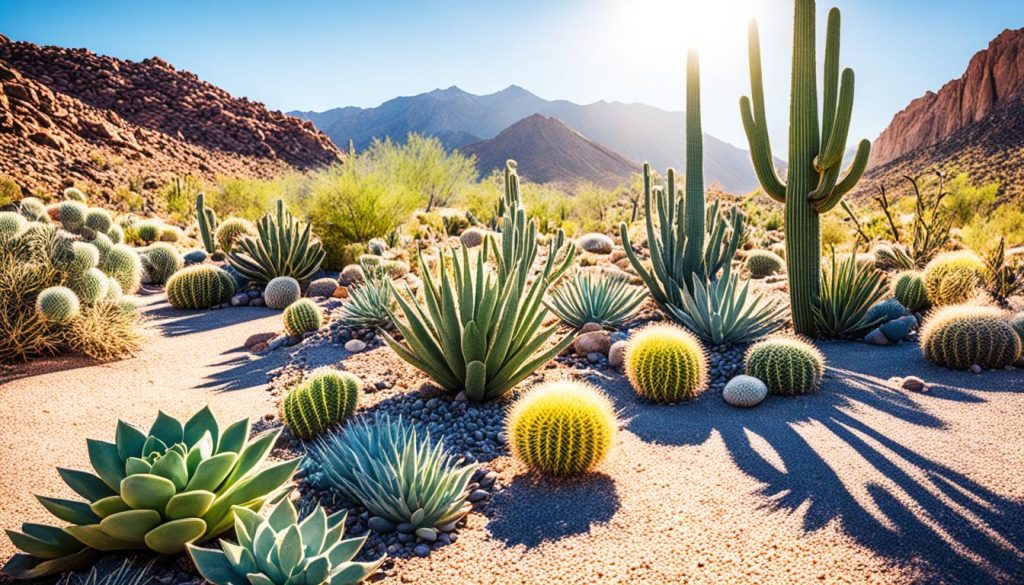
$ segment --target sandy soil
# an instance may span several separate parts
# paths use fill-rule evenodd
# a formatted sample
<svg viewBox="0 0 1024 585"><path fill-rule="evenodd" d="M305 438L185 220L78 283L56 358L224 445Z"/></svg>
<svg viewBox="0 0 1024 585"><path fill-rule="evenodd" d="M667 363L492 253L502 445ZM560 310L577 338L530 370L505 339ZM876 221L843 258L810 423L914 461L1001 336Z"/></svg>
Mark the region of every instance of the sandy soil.
<svg viewBox="0 0 1024 585"><path fill-rule="evenodd" d="M147 318L145 349L135 358L101 365L85 358L58 358L39 361L15 368L14 377L0 380L0 425L4 438L0 446L0 524L4 528L16 528L23 522L49 522L53 519L34 498L33 494L77 498L58 477L55 466L81 468L87 459L85 437L112 440L116 422L120 418L148 429L159 408L173 416L186 417L208 403L218 418L226 424L245 417L254 419L274 410L267 389L267 372L287 358L285 352L273 352L264 357L252 355L242 347L250 334L281 330L279 311L250 307L200 312L172 310L165 302L162 294L141 298ZM5 536L0 539L0 559L6 560L16 551Z"/></svg>

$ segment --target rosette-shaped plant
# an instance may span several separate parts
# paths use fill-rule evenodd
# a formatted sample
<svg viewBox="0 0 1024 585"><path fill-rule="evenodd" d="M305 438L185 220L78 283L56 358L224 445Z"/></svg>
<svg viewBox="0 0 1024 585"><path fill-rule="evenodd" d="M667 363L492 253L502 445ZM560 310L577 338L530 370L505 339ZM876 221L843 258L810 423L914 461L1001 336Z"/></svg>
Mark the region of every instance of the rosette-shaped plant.
<svg viewBox="0 0 1024 585"><path fill-rule="evenodd" d="M254 282L265 283L279 276L288 276L300 281L307 280L320 269L325 253L320 242L311 236L311 223L303 224L286 210L282 201L277 200L275 215L267 214L257 223L258 237L244 236L236 240L228 257L228 262L246 278Z"/></svg>
<svg viewBox="0 0 1024 585"><path fill-rule="evenodd" d="M607 327L619 328L633 316L647 298L646 291L638 287L631 286L626 279L592 272L587 272L575 276L554 290L547 305L563 322L577 329L591 322Z"/></svg>
<svg viewBox="0 0 1024 585"><path fill-rule="evenodd" d="M208 540L233 527L235 505L258 511L265 501L278 497L298 465L299 458L258 469L271 450L280 431L267 432L249 442L250 424L245 418L222 430L208 408L204 408L184 423L161 412L147 433L119 420L114 442L87 440L89 456L94 473L57 468L66 485L87 501L37 497L47 510L69 525L62 527L25 523L21 532L6 531L14 544L24 552L13 557L4 570L16 578L32 578L68 570L89 559L91 550L110 551L147 548L166 555L183 552L188 544Z"/></svg>
<svg viewBox="0 0 1024 585"><path fill-rule="evenodd" d="M197 568L204 578L215 585L354 585L361 582L378 569L387 555L373 562L351 562L366 541L366 536L343 540L347 509L328 516L319 504L302 522L298 522L298 514L290 500L284 499L265 517L244 507L235 506L235 528L238 544L220 540L221 552L189 545L188 550Z"/></svg>

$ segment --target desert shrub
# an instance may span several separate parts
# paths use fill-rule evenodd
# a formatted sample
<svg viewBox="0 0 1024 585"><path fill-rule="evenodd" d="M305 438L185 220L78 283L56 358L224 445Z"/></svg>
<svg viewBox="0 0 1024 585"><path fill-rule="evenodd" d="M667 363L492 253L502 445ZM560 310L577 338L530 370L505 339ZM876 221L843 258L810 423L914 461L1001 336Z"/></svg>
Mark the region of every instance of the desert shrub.
<svg viewBox="0 0 1024 585"><path fill-rule="evenodd" d="M387 177L390 186L409 193L417 207L424 207L428 211L436 207L443 208L454 202L465 187L476 182L478 175L474 160L461 154L458 150L448 151L436 137L410 133L402 144L388 138L374 141L364 154L359 155L359 163L371 172Z"/></svg>
<svg viewBox="0 0 1024 585"><path fill-rule="evenodd" d="M829 338L847 338L860 336L881 323L869 318L869 310L884 298L887 291L882 273L875 268L873 263L859 263L856 252L839 261L833 249L830 266L821 273L820 301L812 310L820 335Z"/></svg>
<svg viewBox="0 0 1024 585"><path fill-rule="evenodd" d="M142 242L148 244L159 240L165 225L161 221L154 219L139 221L135 226L135 233Z"/></svg>
<svg viewBox="0 0 1024 585"><path fill-rule="evenodd" d="M964 370L976 365L986 368L1001 368L1014 363L1020 358L1022 350L1021 339L1009 321L1008 315L999 309L973 306L948 306L929 316L921 329L920 342L923 355L931 362L951 369Z"/></svg>
<svg viewBox="0 0 1024 585"><path fill-rule="evenodd" d="M301 296L300 284L293 278L286 276L279 276L269 281L264 290L263 295L266 306L273 309L281 310L296 302Z"/></svg>
<svg viewBox="0 0 1024 585"><path fill-rule="evenodd" d="M175 221L186 223L192 220L195 213L194 202L202 187L200 182L197 178L187 175L176 177L161 187L158 193L158 197L162 201L163 206Z"/></svg>
<svg viewBox="0 0 1024 585"><path fill-rule="evenodd" d="M393 420L386 415L379 415L373 420L355 420L339 430L328 432L307 445L308 455L320 465L329 484L351 502L365 506L371 515L370 521L375 530L384 531L405 523L411 524L417 537L430 541L435 540L439 532L450 531L472 508L466 500L468 483L479 466L475 464L463 464L447 449L442 441L432 442L429 433L421 435L412 424L401 419Z"/></svg>
<svg viewBox="0 0 1024 585"><path fill-rule="evenodd" d="M186 267L176 272L168 279L165 289L168 301L175 309L183 310L198 309L207 309L211 307L228 301L236 290L236 285L232 276L222 269L215 266L202 264Z"/></svg>
<svg viewBox="0 0 1024 585"><path fill-rule="evenodd" d="M0 208L10 205L20 200L22 194L21 189L15 181L8 177L0 177Z"/></svg>
<svg viewBox="0 0 1024 585"><path fill-rule="evenodd" d="M596 323L605 327L616 328L620 327L633 316L647 298L646 290L630 285L625 279L591 271L578 274L554 289L548 302L548 308L565 323L577 329L588 323Z"/></svg>
<svg viewBox="0 0 1024 585"><path fill-rule="evenodd" d="M266 180L231 177L219 177L211 189L205 192L205 203L221 217L228 217L233 216L254 221L260 218L273 203L274 199L280 197L280 192L274 180Z"/></svg>
<svg viewBox="0 0 1024 585"><path fill-rule="evenodd" d="M298 337L306 333L318 331L323 322L323 317L322 312L317 304L310 299L304 298L296 301L287 306L284 311L282 317L286 332L293 337Z"/></svg>
<svg viewBox="0 0 1024 585"><path fill-rule="evenodd" d="M139 312L133 304L117 300L99 300L86 308L79 317L73 320L70 325L70 347L95 359L106 361L125 358L134 355L141 349L143 338L139 332L140 318Z"/></svg>
<svg viewBox="0 0 1024 585"><path fill-rule="evenodd" d="M947 194L944 200L945 207L951 211L955 220L955 225L966 226L977 215L986 215L995 206L1000 188L999 183L994 182L979 186L973 184L968 175L962 173L956 176L947 183L946 188Z"/></svg>
<svg viewBox="0 0 1024 585"><path fill-rule="evenodd" d="M628 342L624 361L626 374L634 390L645 399L660 403L675 403L695 398L706 388L708 377L707 357L699 340L686 330L672 325L655 325L647 327L633 335Z"/></svg>
<svg viewBox="0 0 1024 585"><path fill-rule="evenodd" d="M985 268L985 262L973 252L965 251L943 253L935 257L926 267L924 271L925 286L928 299L931 304L937 306L954 305L968 301L975 295L981 285L981 275Z"/></svg>
<svg viewBox="0 0 1024 585"><path fill-rule="evenodd" d="M771 395L797 395L815 392L820 385L824 374L825 362L823 355L809 342L793 337L774 337L759 342L750 347L745 356L746 374L765 382Z"/></svg>
<svg viewBox="0 0 1024 585"><path fill-rule="evenodd" d="M327 368L323 368L315 371L307 378L287 393L281 403L282 413L285 421L295 435L305 440L309 440L321 435L331 428L342 423L353 415L358 401L361 385L360 380L352 374Z"/></svg>
<svg viewBox="0 0 1024 585"><path fill-rule="evenodd" d="M746 263L746 267L752 278L758 279L781 273L785 271L785 260L773 252L762 250L754 250L747 254Z"/></svg>
<svg viewBox="0 0 1024 585"><path fill-rule="evenodd" d="M594 386L578 382L559 381L544 384L533 388L515 402L509 412L506 423L509 446L514 456L535 471L551 476L570 476L583 474L594 469L605 457L613 446L617 429L616 415L610 399Z"/></svg>
<svg viewBox="0 0 1024 585"><path fill-rule="evenodd" d="M998 206L990 213L975 216L961 231L961 240L966 247L984 253L996 248L1001 240L1005 240L1009 247L1024 245L1024 209L1020 202L1007 202Z"/></svg>

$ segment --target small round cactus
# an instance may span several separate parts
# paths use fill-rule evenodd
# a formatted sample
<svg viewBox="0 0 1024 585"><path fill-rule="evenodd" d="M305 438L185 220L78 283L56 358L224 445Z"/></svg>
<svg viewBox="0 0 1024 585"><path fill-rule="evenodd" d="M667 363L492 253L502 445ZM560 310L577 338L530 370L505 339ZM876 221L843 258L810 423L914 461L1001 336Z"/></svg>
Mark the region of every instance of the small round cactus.
<svg viewBox="0 0 1024 585"><path fill-rule="evenodd" d="M164 227L162 223L156 220L144 220L135 225L135 232L139 239L148 244L159 239Z"/></svg>
<svg viewBox="0 0 1024 585"><path fill-rule="evenodd" d="M634 335L627 344L625 359L625 371L633 388L641 396L656 403L675 403L694 398L704 390L707 384L708 368L706 355L698 339L688 331L677 326L660 324L646 327Z"/></svg>
<svg viewBox="0 0 1024 585"><path fill-rule="evenodd" d="M106 294L103 300L114 301L118 301L122 299L123 293L119 281L107 275L107 285Z"/></svg>
<svg viewBox="0 0 1024 585"><path fill-rule="evenodd" d="M339 282L345 286L352 286L360 284L366 279L362 267L358 264L349 264L342 269L339 276Z"/></svg>
<svg viewBox="0 0 1024 585"><path fill-rule="evenodd" d="M967 251L961 251L941 254L932 260L925 268L924 277L927 297L931 304L937 306L955 305L969 301L976 294L980 281L980 275L984 267L984 261L974 253Z"/></svg>
<svg viewBox="0 0 1024 585"><path fill-rule="evenodd" d="M762 250L753 250L747 255L746 262L746 267L752 278L759 279L783 272L785 268L785 260L773 252Z"/></svg>
<svg viewBox="0 0 1024 585"><path fill-rule="evenodd" d="M109 286L109 277L97 268L90 268L75 277L70 284L71 289L75 292L81 301L85 303L91 303L106 297Z"/></svg>
<svg viewBox="0 0 1024 585"><path fill-rule="evenodd" d="M304 440L314 439L332 427L343 422L354 414L362 383L354 374L325 368L313 372L311 376L286 394L281 404L283 417L293 434Z"/></svg>
<svg viewBox="0 0 1024 585"><path fill-rule="evenodd" d="M43 220L46 213L46 206L37 197L25 197L18 202L18 212L29 221L38 221Z"/></svg>
<svg viewBox="0 0 1024 585"><path fill-rule="evenodd" d="M398 260L386 260L381 263L381 267L388 277L394 280L406 276L410 271L410 267L408 263Z"/></svg>
<svg viewBox="0 0 1024 585"><path fill-rule="evenodd" d="M101 268L104 272L118 281L124 293L130 294L135 292L140 287L143 267L138 253L132 248L124 244L115 244L105 256Z"/></svg>
<svg viewBox="0 0 1024 585"><path fill-rule="evenodd" d="M62 324L68 323L78 315L80 310L80 302L76 294L70 288L59 286L45 288L37 297L36 306L38 312L45 320L53 323Z"/></svg>
<svg viewBox="0 0 1024 585"><path fill-rule="evenodd" d="M109 238L113 244L119 244L124 243L125 239L124 229L119 225L116 224L111 226L111 228L105 233Z"/></svg>
<svg viewBox="0 0 1024 585"><path fill-rule="evenodd" d="M286 332L292 337L298 337L308 332L317 331L323 323L322 310L311 300L307 298L303 298L286 307L282 316Z"/></svg>
<svg viewBox="0 0 1024 585"><path fill-rule="evenodd" d="M480 228L472 227L462 232L460 239L461 244L467 248L473 248L482 245L483 242L486 236L486 232Z"/></svg>
<svg viewBox="0 0 1024 585"><path fill-rule="evenodd" d="M85 226L97 233L106 233L112 226L112 220L110 214L103 209L97 208L89 208L86 213L84 222Z"/></svg>
<svg viewBox="0 0 1024 585"><path fill-rule="evenodd" d="M83 204L77 201L64 201L58 205L58 218L64 229L70 232L77 233L84 227L88 208Z"/></svg>
<svg viewBox="0 0 1024 585"><path fill-rule="evenodd" d="M309 297L331 297L337 288L338 286L338 281L333 278L326 277L312 281L307 288L306 295Z"/></svg>
<svg viewBox="0 0 1024 585"><path fill-rule="evenodd" d="M372 238L367 244L367 246L369 253L378 256L382 256L390 248L383 238Z"/></svg>
<svg viewBox="0 0 1024 585"><path fill-rule="evenodd" d="M81 273L89 269L99 266L101 255L99 249L94 245L90 243L76 241L72 243L72 251L73 257L68 267L69 271L75 274Z"/></svg>
<svg viewBox="0 0 1024 585"><path fill-rule="evenodd" d="M89 243L94 246L99 252L101 262L102 260L114 245L108 236L103 233L95 233Z"/></svg>
<svg viewBox="0 0 1024 585"><path fill-rule="evenodd" d="M506 423L509 446L514 456L534 471L553 476L575 476L591 471L604 459L613 446L618 425L614 408L606 395L591 385L570 381L556 381L533 387L510 408Z"/></svg>
<svg viewBox="0 0 1024 585"><path fill-rule="evenodd" d="M20 235L27 226L28 222L20 213L9 211L2 211L0 214L0 238L12 238Z"/></svg>
<svg viewBox="0 0 1024 585"><path fill-rule="evenodd" d="M777 395L797 395L815 392L818 388L824 375L825 361L821 353L811 344L801 339L793 337L773 337L757 343L750 348L745 356L746 373L764 382L770 394Z"/></svg>
<svg viewBox="0 0 1024 585"><path fill-rule="evenodd" d="M1020 358L1022 351L1022 341L1003 311L991 307L969 306L951 306L942 309L933 314L925 321L920 334L921 349L926 359L938 365L957 370L965 370L974 365L992 369L1012 365Z"/></svg>
<svg viewBox="0 0 1024 585"><path fill-rule="evenodd" d="M231 217L226 219L218 225L215 234L217 244L222 251L226 253L230 253L235 245L242 237L249 236L255 236L257 233L255 226L249 221L242 218Z"/></svg>
<svg viewBox="0 0 1024 585"><path fill-rule="evenodd" d="M891 287L891 291L895 299L912 312L919 312L929 307L925 284L925 279L923 273L916 271L905 271L896 275L893 279Z"/></svg>
<svg viewBox="0 0 1024 585"><path fill-rule="evenodd" d="M588 233L581 236L577 239L577 244L579 248L589 253L598 254L610 254L614 246L613 240L604 234L596 233Z"/></svg>
<svg viewBox="0 0 1024 585"><path fill-rule="evenodd" d="M171 244L164 242L157 242L146 249L142 256L143 266L151 284L164 284L174 273L183 267L183 258Z"/></svg>
<svg viewBox="0 0 1024 585"><path fill-rule="evenodd" d="M182 239L184 235L181 229L176 226L164 225L161 230L159 238L159 241L171 243L177 242Z"/></svg>
<svg viewBox="0 0 1024 585"><path fill-rule="evenodd" d="M79 189L75 187L68 187L63 190L63 195L64 199L68 201L79 202L86 202L86 195Z"/></svg>
<svg viewBox="0 0 1024 585"><path fill-rule="evenodd" d="M301 295L299 283L293 278L285 276L280 276L269 281L264 290L264 301L266 306L273 309L283 309L290 305L300 298Z"/></svg>
<svg viewBox="0 0 1024 585"><path fill-rule="evenodd" d="M236 289L234 279L226 271L211 265L195 265L178 270L168 279L165 289L168 301L175 309L183 310L194 309L206 309L225 302L230 299Z"/></svg>
<svg viewBox="0 0 1024 585"><path fill-rule="evenodd" d="M738 375L731 379L726 385L723 390L723 398L725 402L733 406L749 408L757 405L764 401L768 393L767 385L759 379L746 375Z"/></svg>

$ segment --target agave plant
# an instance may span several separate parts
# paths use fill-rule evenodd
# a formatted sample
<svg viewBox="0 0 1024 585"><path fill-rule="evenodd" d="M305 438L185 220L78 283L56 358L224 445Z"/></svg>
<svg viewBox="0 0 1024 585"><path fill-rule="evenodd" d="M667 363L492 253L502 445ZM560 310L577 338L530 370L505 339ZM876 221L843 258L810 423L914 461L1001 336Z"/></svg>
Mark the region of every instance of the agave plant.
<svg viewBox="0 0 1024 585"><path fill-rule="evenodd" d="M152 562L137 567L132 559L127 559L116 568L108 572L102 572L94 566L86 575L79 575L69 574L59 581L57 585L146 585L152 582L151 568Z"/></svg>
<svg viewBox="0 0 1024 585"><path fill-rule="evenodd" d="M397 309L390 280L384 268L380 265L375 266L366 262L361 262L365 281L349 290L349 297L341 308L338 320L342 326L352 328L381 327L391 327L391 312Z"/></svg>
<svg viewBox="0 0 1024 585"><path fill-rule="evenodd" d="M846 338L860 336L881 323L882 319L869 319L868 311L883 298L887 291L883 274L872 265L858 263L856 251L839 261L833 248L830 267L822 273L820 302L812 309L820 335L827 338Z"/></svg>
<svg viewBox="0 0 1024 585"><path fill-rule="evenodd" d="M94 473L57 468L64 482L86 502L38 496L45 509L70 525L62 527L28 523L22 525L22 532L6 531L14 544L26 554L16 554L3 569L15 578L31 578L68 570L92 559L92 552L147 548L166 555L183 552L187 544L206 541L229 529L233 523L235 505L257 510L266 502L280 495L299 463L299 458L258 469L277 439L280 430L265 433L249 442L250 423L245 418L221 430L210 410L205 407L184 423L161 412L147 433L119 420L114 442L87 440L89 456Z"/></svg>
<svg viewBox="0 0 1024 585"><path fill-rule="evenodd" d="M505 279L495 276L485 265L490 243L488 238L476 258L475 268L466 247L450 251L451 275L444 254L439 255L439 276L436 281L429 271L423 272L425 307L396 293L395 298L407 322L392 314L392 320L405 339L401 343L384 331L383 336L388 345L404 360L424 372L440 385L452 392L464 392L470 400L483 401L499 398L543 363L549 361L572 342L572 334L568 335L544 351L538 352L557 330L555 326L542 330L541 325L546 312L542 300L547 281L542 277L535 278L529 285L517 275L522 266L515 266Z"/></svg>
<svg viewBox="0 0 1024 585"><path fill-rule="evenodd" d="M244 237L236 243L228 258L229 263L245 277L254 282L265 283L278 276L288 276L300 281L307 280L318 271L325 256L321 243L311 237L311 224L302 225L284 206L284 202L279 199L276 203L276 218L268 213L257 223L258 237Z"/></svg>
<svg viewBox="0 0 1024 585"><path fill-rule="evenodd" d="M216 585L353 585L361 582L379 568L386 556L369 563L353 562L368 536L343 540L347 511L343 510L328 516L319 504L301 523L295 508L289 499L284 499L265 517L243 507L235 507L235 528L238 544L220 540L221 551L189 545L188 550L198 570L207 581Z"/></svg>
<svg viewBox="0 0 1024 585"><path fill-rule="evenodd" d="M432 444L429 434L419 435L413 425L400 419L393 421L386 414L377 416L372 423L364 419L322 436L309 445L309 455L321 465L328 482L346 498L367 508L373 516L370 521L374 526L391 529L402 523L412 524L417 536L433 542L439 532L450 531L458 521L470 511L472 505L466 501L467 486L478 466L474 464L464 464L449 453L442 440Z"/></svg>
<svg viewBox="0 0 1024 585"><path fill-rule="evenodd" d="M623 278L589 272L585 272L577 275L554 290L546 306L564 322L577 329L588 323L597 323L605 327L617 328L624 324L639 308L647 297L645 290L632 286Z"/></svg>
<svg viewBox="0 0 1024 585"><path fill-rule="evenodd" d="M672 318L689 329L706 342L716 345L728 345L752 341L770 334L785 325L787 318L785 306L776 300L766 300L763 296L749 293L749 280L740 284L739 277L727 266L718 280L707 283L694 274L692 293L684 288L680 291L680 306L668 305L668 310Z"/></svg>

